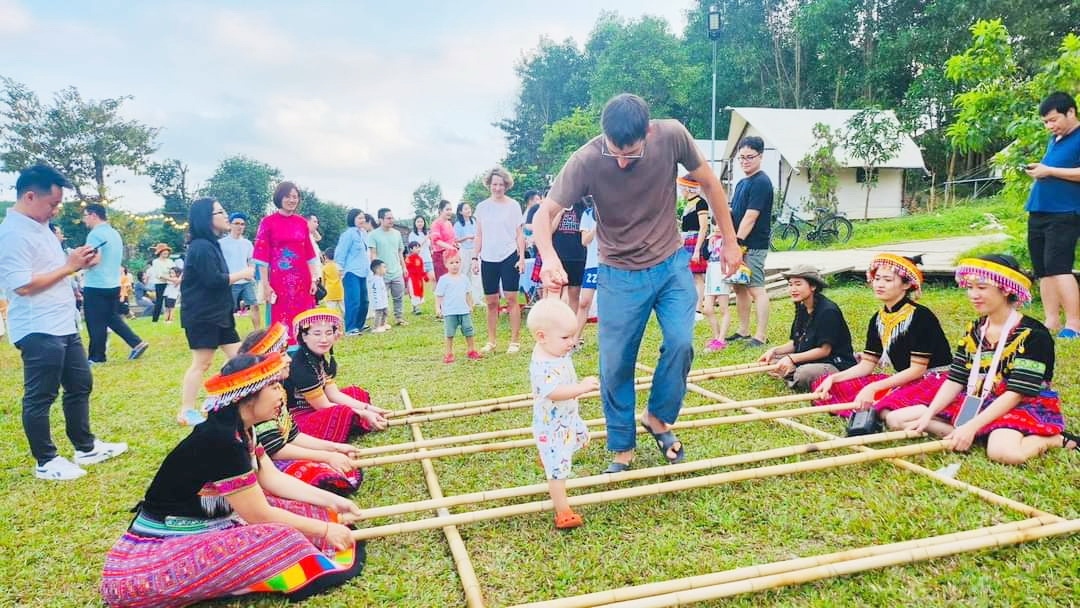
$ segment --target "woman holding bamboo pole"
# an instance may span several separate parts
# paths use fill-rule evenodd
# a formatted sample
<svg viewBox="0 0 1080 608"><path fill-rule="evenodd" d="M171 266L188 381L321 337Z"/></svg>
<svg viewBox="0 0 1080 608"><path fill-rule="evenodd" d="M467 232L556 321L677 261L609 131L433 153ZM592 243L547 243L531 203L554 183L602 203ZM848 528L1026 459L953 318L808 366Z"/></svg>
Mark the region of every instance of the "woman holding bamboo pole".
<svg viewBox="0 0 1080 608"><path fill-rule="evenodd" d="M1050 387L1055 365L1054 343L1047 329L1037 320L1019 313L1016 308L1031 301L1030 279L1020 271L1015 259L1005 254L961 260L955 272L956 283L967 289L968 297L979 317L970 323L956 350L946 380L929 405L915 405L891 412L885 419L889 428L923 431L946 438L954 451L967 451L977 438L986 440L988 459L1004 464L1019 465L1053 447L1080 450L1080 437L1066 432L1058 395Z"/></svg>
<svg viewBox="0 0 1080 608"><path fill-rule="evenodd" d="M883 305L870 319L862 358L854 367L822 377L814 383L813 390L828 396L815 402L816 406L854 402L859 410L872 407L877 411L888 411L929 402L945 380L952 355L950 345L937 318L930 309L915 302L920 296L924 277L917 265L921 259L882 253L873 259L866 275L875 296ZM894 374L875 372L876 368L893 367ZM852 410L837 413L843 416L852 415Z"/></svg>
<svg viewBox="0 0 1080 608"><path fill-rule="evenodd" d="M252 437L255 422L275 416L285 404L279 378L286 365L280 353L262 356L236 355L207 383L206 418L164 458L128 529L107 554L99 590L107 605L177 607L205 600L254 593L282 592L293 602L340 584L358 575L364 562L363 545L358 548L345 524L356 521L361 512L352 501L307 485L278 471Z"/></svg>

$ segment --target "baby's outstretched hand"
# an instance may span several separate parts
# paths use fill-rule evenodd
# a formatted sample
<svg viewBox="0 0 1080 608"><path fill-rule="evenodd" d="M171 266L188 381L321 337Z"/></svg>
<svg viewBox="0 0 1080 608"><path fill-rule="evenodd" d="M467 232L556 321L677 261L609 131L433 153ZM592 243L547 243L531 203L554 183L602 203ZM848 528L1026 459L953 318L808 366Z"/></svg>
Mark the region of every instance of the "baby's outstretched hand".
<svg viewBox="0 0 1080 608"><path fill-rule="evenodd" d="M585 393L593 391L598 390L600 385L597 377L593 376L589 376L584 378L579 382L579 386L582 390L582 393Z"/></svg>

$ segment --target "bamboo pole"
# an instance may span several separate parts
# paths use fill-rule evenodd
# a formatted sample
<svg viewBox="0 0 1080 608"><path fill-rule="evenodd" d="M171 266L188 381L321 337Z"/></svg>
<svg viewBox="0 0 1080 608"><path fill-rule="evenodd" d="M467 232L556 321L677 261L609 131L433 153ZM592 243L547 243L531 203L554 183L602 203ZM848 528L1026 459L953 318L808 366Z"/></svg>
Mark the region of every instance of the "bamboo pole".
<svg viewBox="0 0 1080 608"><path fill-rule="evenodd" d="M677 464L636 469L614 474L600 474L569 479L567 483L567 489L576 489L656 477L679 475L707 469L740 465L767 460L846 448L852 446L914 438L922 435L913 431L898 431L786 447L685 462ZM545 493L549 490L546 483L536 484L456 495L439 500L425 500L364 509L360 520L370 520L378 518L498 500L504 500Z"/></svg>
<svg viewBox="0 0 1080 608"><path fill-rule="evenodd" d="M860 463L941 451L948 449L948 443L944 441L934 441L873 451L770 466L738 470L703 476L574 496L569 498L570 506L581 506L656 495L729 483L813 471L817 471ZM544 500L482 510L354 530L353 537L359 540L444 527L461 525L547 511L553 508L552 500Z"/></svg>
<svg viewBox="0 0 1080 608"><path fill-rule="evenodd" d="M492 443L434 449L420 453L405 453L355 460L351 462L356 469L426 459L447 457L531 447L534 445L534 440L530 438ZM766 411L758 410L758 413L716 417L703 419L681 421L671 426L673 430L680 430L757 421L775 418L805 416L851 409L852 403L843 403L786 410ZM696 413L721 409L732 409L732 404L716 404L705 406L698 406ZM590 439L600 439L607 437L607 430L589 432ZM592 419L586 422L587 426L595 426L604 419ZM645 430L639 426L634 428L637 434L644 434Z"/></svg>
<svg viewBox="0 0 1080 608"><path fill-rule="evenodd" d="M912 549L946 544L996 533L1034 528L1055 522L1048 518L1032 518L1014 522L960 532L881 545L873 545L815 556L798 558L671 580L613 589L575 596L517 605L512 608L581 608L605 605L736 581L790 572L807 568Z"/></svg>
<svg viewBox="0 0 1080 608"><path fill-rule="evenodd" d="M520 401L440 412L410 416L404 416L399 413L391 415L388 425L392 427L417 423L430 422L532 407L533 401ZM711 372L698 375L688 376L688 381L698 381L745 375L770 371L777 368L777 363L763 366L726 371ZM582 395L577 398L596 398L600 394L597 390ZM644 390L652 387L651 381L635 387L635 390Z"/></svg>
<svg viewBox="0 0 1080 608"><path fill-rule="evenodd" d="M883 568L914 563L947 556L1009 546L1056 536L1071 535L1080 532L1080 518L1022 529L995 532L955 541L897 551L770 575L751 578L679 592L620 602L605 604L602 608L660 608L685 605L814 581Z"/></svg>
<svg viewBox="0 0 1080 608"><path fill-rule="evenodd" d="M480 585L466 547L456 527L446 525L443 529L462 584L467 606L471 608L484 608L484 602ZM437 500L444 498L438 478L430 460L426 459L421 462L423 468L425 480L432 498ZM401 389L401 395L405 410L411 409L411 400L406 389ZM419 425L411 425L411 431L415 440L422 441L423 435ZM449 511L444 508L436 510L439 516L449 515ZM418 451L422 454L425 450L421 447Z"/></svg>
<svg viewBox="0 0 1080 608"><path fill-rule="evenodd" d="M411 442L391 444L356 450L361 457L380 455L393 452L413 450L419 447L443 447L456 444L494 440L524 435L531 435L532 427L520 427L511 429L431 439L420 442ZM681 414L691 414L740 409L749 406L767 406L807 401L819 397L819 395L806 393L741 401L739 406L729 402L716 404L683 408ZM599 426L605 423L603 418L585 420L586 426Z"/></svg>
<svg viewBox="0 0 1080 608"><path fill-rule="evenodd" d="M887 461L896 466L925 476L945 485L971 493L991 504L1007 508L1030 517L1051 517L1058 521L1065 521L1061 517L1041 510L1034 507L992 492L978 486L955 479L941 476L931 470L906 460L898 459L890 459ZM805 425L793 420L777 418L778 423L824 439L835 439L836 435ZM732 401L728 398L693 383L688 383L688 390L711 399ZM857 446L852 449L860 451L873 450L864 446ZM754 407L743 408L750 412L761 412Z"/></svg>
<svg viewBox="0 0 1080 608"><path fill-rule="evenodd" d="M532 406L534 398L531 394L521 394L500 398L430 406L407 412L402 410L392 411L385 414L388 419L396 420L404 417L443 412L452 412L487 413ZM775 364L765 364L754 362L691 371L687 376L687 380L703 380L765 372L775 369ZM635 378L635 391L651 389L653 375ZM596 398L600 396L599 391L593 391L582 395L578 398ZM404 424L395 422L391 425Z"/></svg>

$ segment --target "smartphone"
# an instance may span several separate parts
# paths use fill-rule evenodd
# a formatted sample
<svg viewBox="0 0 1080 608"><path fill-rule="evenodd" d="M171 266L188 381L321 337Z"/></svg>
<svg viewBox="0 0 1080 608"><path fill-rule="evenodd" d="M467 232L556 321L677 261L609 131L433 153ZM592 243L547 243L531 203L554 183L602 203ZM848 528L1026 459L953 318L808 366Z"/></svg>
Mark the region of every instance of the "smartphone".
<svg viewBox="0 0 1080 608"><path fill-rule="evenodd" d="M102 241L102 242L92 247L91 249L93 252L97 252L99 250L105 245L107 241Z"/></svg>

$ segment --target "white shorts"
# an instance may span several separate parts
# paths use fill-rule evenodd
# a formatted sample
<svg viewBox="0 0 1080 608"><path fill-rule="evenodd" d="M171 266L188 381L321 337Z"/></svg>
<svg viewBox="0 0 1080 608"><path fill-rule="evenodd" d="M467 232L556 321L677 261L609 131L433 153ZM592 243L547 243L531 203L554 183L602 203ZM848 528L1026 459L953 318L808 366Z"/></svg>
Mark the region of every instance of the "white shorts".
<svg viewBox="0 0 1080 608"><path fill-rule="evenodd" d="M703 295L708 296L725 296L730 295L730 285L724 281L725 276L723 273L721 262L709 262L705 276L705 287Z"/></svg>

